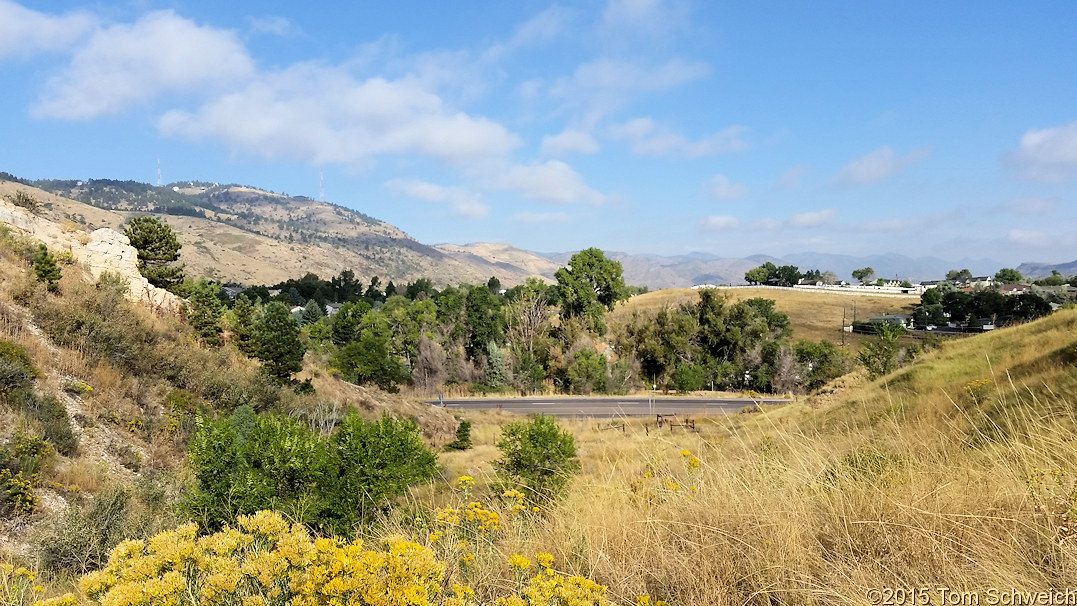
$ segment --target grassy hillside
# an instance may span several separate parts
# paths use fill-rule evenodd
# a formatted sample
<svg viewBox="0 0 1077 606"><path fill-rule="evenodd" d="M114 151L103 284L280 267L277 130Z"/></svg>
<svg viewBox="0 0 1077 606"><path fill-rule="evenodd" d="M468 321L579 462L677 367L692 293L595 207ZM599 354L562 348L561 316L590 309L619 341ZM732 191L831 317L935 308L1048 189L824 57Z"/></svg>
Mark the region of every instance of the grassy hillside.
<svg viewBox="0 0 1077 606"><path fill-rule="evenodd" d="M944 603L936 587L979 593L985 604L990 590L1038 591L1077 583L1077 555L1072 546L1077 499L1074 395L1077 391L1077 309L1029 324L946 344L909 367L869 384L858 374L842 379L834 392L781 408L708 420L697 433L648 428L630 421L625 431L602 431L598 422L569 423L580 445L584 468L566 500L538 527L504 541L499 553L544 550L605 585L626 605L642 593L678 604L874 604L872 588L931 587L931 604ZM475 451L442 456L449 470L491 480L489 461L498 454L492 445L503 417L491 416L480 420ZM698 469L681 450L699 458Z"/></svg>
<svg viewBox="0 0 1077 606"><path fill-rule="evenodd" d="M397 228L355 210L302 197L292 197L242 186L205 184L194 187L153 187L142 183L105 180L86 181L43 181L34 183L45 189L11 181L0 181L0 197L22 189L41 201L40 216L87 231L102 227L118 229L134 214L151 214L169 223L176 231L184 247L180 254L190 276L252 284L273 284L311 272L327 278L349 268L366 281L377 274L383 282L405 283L426 276L437 284L484 283L495 274L505 286L516 285L532 274L531 268L493 261L462 251L444 251L418 242Z"/></svg>

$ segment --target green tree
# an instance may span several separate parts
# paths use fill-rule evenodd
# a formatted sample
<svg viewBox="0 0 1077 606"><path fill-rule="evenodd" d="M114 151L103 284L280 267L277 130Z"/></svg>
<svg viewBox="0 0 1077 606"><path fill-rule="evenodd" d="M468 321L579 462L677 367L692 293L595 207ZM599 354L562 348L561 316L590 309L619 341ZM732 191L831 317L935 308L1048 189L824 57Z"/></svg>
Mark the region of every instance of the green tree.
<svg viewBox="0 0 1077 606"><path fill-rule="evenodd" d="M325 314L321 305L316 300L312 299L305 304L301 317L301 325L305 326L316 323L323 318Z"/></svg>
<svg viewBox="0 0 1077 606"><path fill-rule="evenodd" d="M124 232L133 247L137 250L139 271L152 285L162 288L169 288L183 281L183 265L173 265L179 258L179 252L182 246L173 230L166 224L154 217L133 217L125 227Z"/></svg>
<svg viewBox="0 0 1077 606"><path fill-rule="evenodd" d="M230 328L232 341L240 352L248 356L252 356L256 354L255 327L256 308L246 294L241 293L237 298L232 310L233 322Z"/></svg>
<svg viewBox="0 0 1077 606"><path fill-rule="evenodd" d="M372 326L363 330L358 340L350 342L341 348L331 359L330 363L333 368L337 369L346 380L358 384L374 383L383 390L392 393L399 392L398 385L406 383L410 377L407 370L396 356L392 355L389 350L391 335L382 322L380 326Z"/></svg>
<svg viewBox="0 0 1077 606"><path fill-rule="evenodd" d="M803 275L797 266L791 265L785 265L777 268L777 276L780 285L790 287L794 286L802 279Z"/></svg>
<svg viewBox="0 0 1077 606"><path fill-rule="evenodd" d="M459 423L456 430L455 439L447 444L445 449L456 450L466 450L472 447L471 433L472 421L463 418Z"/></svg>
<svg viewBox="0 0 1077 606"><path fill-rule="evenodd" d="M1034 284L1041 286L1060 286L1066 283L1065 277L1057 270L1053 268L1051 275L1035 281Z"/></svg>
<svg viewBox="0 0 1077 606"><path fill-rule="evenodd" d="M504 317L499 299L483 286L469 288L464 300L465 349L469 358L478 360L490 341L500 345L504 340Z"/></svg>
<svg viewBox="0 0 1077 606"><path fill-rule="evenodd" d="M853 278L861 282L861 284L867 284L875 274L875 271L870 267L867 267L853 270L851 274Z"/></svg>
<svg viewBox="0 0 1077 606"><path fill-rule="evenodd" d="M1015 318L1023 320L1030 320L1050 314L1052 310L1050 303L1038 295L1031 293L1026 293L1014 296L1007 297L1008 309L1009 313Z"/></svg>
<svg viewBox="0 0 1077 606"><path fill-rule="evenodd" d="M588 347L575 352L572 357L567 369L568 388L573 393L588 395L594 392L605 392L607 381L607 361L605 357L595 352L592 348Z"/></svg>
<svg viewBox="0 0 1077 606"><path fill-rule="evenodd" d="M772 263L768 261L763 264L748 271L745 275L745 280L751 284L764 284L772 277L777 277L777 272L778 268Z"/></svg>
<svg viewBox="0 0 1077 606"><path fill-rule="evenodd" d="M506 351L491 340L487 345L487 352L486 363L484 369L484 384L493 389L500 389L509 384L510 380L508 366L508 356Z"/></svg>
<svg viewBox="0 0 1077 606"><path fill-rule="evenodd" d="M302 360L305 353L305 347L299 339L300 327L286 306L282 303L273 301L266 306L254 332L257 345L256 355L263 363L263 369L271 376L282 382L290 382L292 374L302 370Z"/></svg>
<svg viewBox="0 0 1077 606"><path fill-rule="evenodd" d="M617 301L625 299L625 285L621 263L606 258L603 252L596 248L589 248L573 255L567 266L558 269L555 275L563 316L567 318L578 317L588 319L597 334L605 334L605 325L603 321L604 310L612 311Z"/></svg>
<svg viewBox="0 0 1077 606"><path fill-rule="evenodd" d="M995 282L1002 284L1010 284L1021 283L1024 279L1021 273L1015 269L1011 268L1003 268L997 271L994 277Z"/></svg>
<svg viewBox="0 0 1077 606"><path fill-rule="evenodd" d="M32 259L32 264L34 273L37 280L45 283L48 291L55 291L62 274L62 270L57 263L54 256L49 252L45 244L40 244Z"/></svg>
<svg viewBox="0 0 1077 606"><path fill-rule="evenodd" d="M197 282L189 300L187 323L194 329L200 340L209 345L220 345L222 332L221 321L224 311L224 307L217 295L220 289L219 285L201 279Z"/></svg>
<svg viewBox="0 0 1077 606"><path fill-rule="evenodd" d="M488 290L495 296L500 295L501 287L501 283L499 279L495 276L491 276L486 285Z"/></svg>
<svg viewBox="0 0 1077 606"><path fill-rule="evenodd" d="M943 293L937 288L930 288L925 290L921 295L921 305L936 305L941 304Z"/></svg>
<svg viewBox="0 0 1077 606"><path fill-rule="evenodd" d="M572 477L580 468L573 435L560 429L553 417L534 413L528 421L518 421L505 426L497 445L503 456L493 464L498 472L506 479L520 485L531 502L543 504L561 495Z"/></svg>
<svg viewBox="0 0 1077 606"><path fill-rule="evenodd" d="M966 269L948 271L946 275L946 280L952 282L965 282L971 280L973 276L970 270L966 268Z"/></svg>
<svg viewBox="0 0 1077 606"><path fill-rule="evenodd" d="M828 341L814 342L802 339L795 344L793 349L796 360L801 370L801 386L808 391L814 391L829 382L845 374L850 370L851 360L848 354L836 345Z"/></svg>
<svg viewBox="0 0 1077 606"><path fill-rule="evenodd" d="M876 333L875 338L863 344L858 354L858 360L867 369L870 379L875 379L891 372L898 367L898 355L900 351L899 339L905 332L902 327L887 323L875 325Z"/></svg>

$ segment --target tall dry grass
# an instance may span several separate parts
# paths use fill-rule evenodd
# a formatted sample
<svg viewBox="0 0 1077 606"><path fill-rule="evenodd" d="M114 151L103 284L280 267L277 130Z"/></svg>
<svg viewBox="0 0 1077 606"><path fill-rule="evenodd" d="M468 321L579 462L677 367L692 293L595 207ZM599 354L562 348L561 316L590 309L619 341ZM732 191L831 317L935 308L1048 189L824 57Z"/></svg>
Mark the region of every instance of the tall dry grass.
<svg viewBox="0 0 1077 606"><path fill-rule="evenodd" d="M537 520L512 522L478 559L480 586L499 587L512 581L501 562L511 553L552 552L563 570L607 584L616 603L631 604L642 594L677 604L868 604L877 588L926 588L933 603L946 603L938 587L974 593L986 601L989 589L1035 591L1077 585L1077 442L1072 438L1077 424L1077 311L1065 311L1040 322L950 344L909 368L869 384L854 387L823 404L809 402L761 412L706 420L698 433L645 430L640 422L629 422L625 432L599 430L596 422L567 422L577 440L584 468L564 500ZM497 427L506 415L475 416L474 451L443 455L447 481L460 472L478 477L478 500L493 501L496 483L490 463L496 456ZM447 490L418 499L442 506ZM701 462L695 469L680 451L687 450ZM403 522L393 531L416 532Z"/></svg>

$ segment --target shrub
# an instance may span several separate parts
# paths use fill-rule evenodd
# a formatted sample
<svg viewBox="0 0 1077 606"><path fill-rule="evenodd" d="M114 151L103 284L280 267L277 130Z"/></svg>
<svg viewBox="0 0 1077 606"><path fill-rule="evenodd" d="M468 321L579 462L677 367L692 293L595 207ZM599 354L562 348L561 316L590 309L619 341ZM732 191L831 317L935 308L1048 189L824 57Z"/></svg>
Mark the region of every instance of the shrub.
<svg viewBox="0 0 1077 606"><path fill-rule="evenodd" d="M71 456L77 452L78 440L72 429L69 416L63 404L53 395L38 396L27 386L12 390L5 395L5 399L9 406L16 410L25 414L39 423L42 431L42 439L50 443L55 451L66 456Z"/></svg>
<svg viewBox="0 0 1077 606"><path fill-rule="evenodd" d="M16 343L6 340L0 339L0 390L4 391L28 387L32 381L38 374L24 348Z"/></svg>
<svg viewBox="0 0 1077 606"><path fill-rule="evenodd" d="M532 502L552 500L562 494L573 474L580 469L573 435L560 429L552 416L533 414L529 420L511 423L505 427L498 445L503 457L495 462L495 467L506 479L520 484Z"/></svg>
<svg viewBox="0 0 1077 606"><path fill-rule="evenodd" d="M35 277L40 282L45 283L49 291L55 291L57 287L58 282L62 276L62 272L55 258L48 250L45 244L41 244L39 247L32 260L32 264Z"/></svg>
<svg viewBox="0 0 1077 606"><path fill-rule="evenodd" d="M86 575L79 582L80 589L96 602L120 606L149 603L178 604L292 604L301 606L415 604L434 606L463 606L474 603L474 589L457 583L446 575L447 566L429 548L394 536L372 549L360 541L349 543L329 538L312 539L301 525L290 525L277 513L263 511L238 519L238 527L200 538L196 524L186 524L143 541L125 541L114 549L105 568ZM516 554L507 559L518 579L516 595L496 599L492 604L530 606L557 604L565 606L610 606L604 587L581 577L566 577L553 570L553 556L544 553L534 555L542 569L534 576L524 572L533 566L527 558Z"/></svg>
<svg viewBox="0 0 1077 606"><path fill-rule="evenodd" d="M446 448L452 450L465 450L470 449L472 445L471 436L471 431L472 421L465 419L460 421L456 430L456 436L454 440L446 444Z"/></svg>
<svg viewBox="0 0 1077 606"><path fill-rule="evenodd" d="M36 436L19 432L9 442L0 449L0 516L6 516L32 513L36 508L38 501L35 490L39 483L40 473L45 470L51 462L52 450L47 442Z"/></svg>
<svg viewBox="0 0 1077 606"><path fill-rule="evenodd" d="M31 194L25 190L19 189L7 199L14 205L33 211L36 211L40 206L40 202Z"/></svg>
<svg viewBox="0 0 1077 606"><path fill-rule="evenodd" d="M127 488L117 487L104 490L96 495L88 507L70 506L63 511L48 518L35 538L36 551L41 565L49 569L81 574L102 567L107 561L109 551L129 534L128 509L131 494Z"/></svg>
<svg viewBox="0 0 1077 606"><path fill-rule="evenodd" d="M436 471L434 455L423 445L415 423L384 418L376 422L363 421L353 410L326 439L296 419L256 414L250 406L237 409L228 419L198 419L199 429L190 441L189 457L197 482L181 504L182 511L204 527L215 530L234 522L237 516L273 508L323 532L350 536L357 522L372 517L411 484L430 479Z"/></svg>

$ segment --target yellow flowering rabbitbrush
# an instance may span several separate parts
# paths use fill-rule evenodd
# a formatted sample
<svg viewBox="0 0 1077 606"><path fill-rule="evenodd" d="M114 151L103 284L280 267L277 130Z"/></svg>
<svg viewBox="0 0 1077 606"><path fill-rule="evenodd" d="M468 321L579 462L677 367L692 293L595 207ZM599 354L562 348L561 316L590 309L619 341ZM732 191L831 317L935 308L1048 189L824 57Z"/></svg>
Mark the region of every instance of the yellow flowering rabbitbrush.
<svg viewBox="0 0 1077 606"><path fill-rule="evenodd" d="M397 537L390 537L377 549L367 549L361 540L349 542L334 538L311 539L303 525L291 525L275 512L263 511L238 518L238 528L228 528L211 535L198 537L196 524L186 524L148 539L123 541L111 552L106 568L84 576L79 583L83 593L103 606L477 606L472 588L446 580L446 567L429 548ZM536 554L536 560L545 568L514 595L494 600L494 606L523 605L608 606L604 587L580 577L564 577L552 570L552 555ZM65 596L68 601L41 606L74 606L73 597ZM527 559L517 555L512 562L518 566Z"/></svg>

